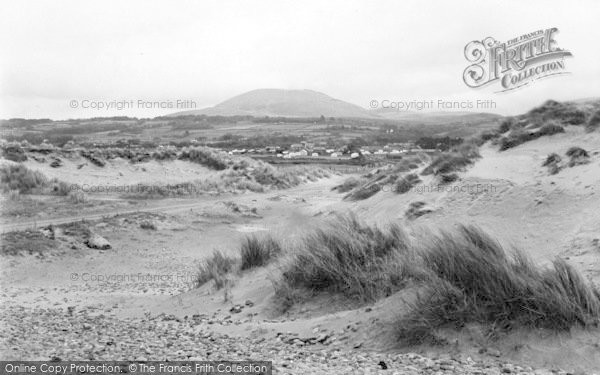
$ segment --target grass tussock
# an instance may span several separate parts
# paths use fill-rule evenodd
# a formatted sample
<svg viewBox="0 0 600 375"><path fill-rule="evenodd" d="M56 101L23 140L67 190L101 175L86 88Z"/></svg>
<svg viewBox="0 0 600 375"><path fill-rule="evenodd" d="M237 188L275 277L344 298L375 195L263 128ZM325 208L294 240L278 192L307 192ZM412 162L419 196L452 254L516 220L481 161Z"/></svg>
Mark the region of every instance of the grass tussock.
<svg viewBox="0 0 600 375"><path fill-rule="evenodd" d="M400 319L399 328L400 339L411 344L420 343L434 338L436 330L443 327L459 328L470 322L477 322L508 330L515 327L536 327L563 330L575 325L596 325L600 316L600 293L574 269L562 260L556 260L550 268L543 269L535 266L523 253L516 251L507 253L499 243L480 230L474 227L461 226L456 232L446 232L434 237L425 246L421 253L424 265L430 272L430 277L411 308L411 312Z"/></svg>
<svg viewBox="0 0 600 375"><path fill-rule="evenodd" d="M355 201L368 199L378 193L382 188L381 184L376 183L368 183L361 186L356 187L343 198L345 200Z"/></svg>
<svg viewBox="0 0 600 375"><path fill-rule="evenodd" d="M21 194L44 194L67 195L70 190L67 184L56 179L48 179L45 175L40 172L31 170L21 164L5 164L0 167L0 189L5 193L12 191L17 191Z"/></svg>
<svg viewBox="0 0 600 375"><path fill-rule="evenodd" d="M589 163L590 157L588 152L584 149L580 147L574 146L567 150L566 154L570 159L567 166L571 167L575 166Z"/></svg>
<svg viewBox="0 0 600 375"><path fill-rule="evenodd" d="M542 164L542 166L547 167L550 175L553 175L558 173L562 168L561 163L562 159L559 155L555 153L550 153Z"/></svg>
<svg viewBox="0 0 600 375"><path fill-rule="evenodd" d="M408 258L408 239L398 225L391 225L385 229L367 225L361 222L355 216L337 216L304 237L298 247L294 249L284 267L279 287L280 291L300 289L315 292L325 291L342 294L347 297L363 301L371 301L390 295L402 286L411 272L408 261L403 261Z"/></svg>
<svg viewBox="0 0 600 375"><path fill-rule="evenodd" d="M260 237L256 236L247 236L242 242L240 251L241 255L241 270L251 269L251 268L264 266L272 259L281 253L282 249L280 242L270 235Z"/></svg>
<svg viewBox="0 0 600 375"><path fill-rule="evenodd" d="M237 264L237 259L226 255L218 250L214 250L212 255L199 265L199 268L195 280L196 287L200 287L213 279L214 285L216 289L220 289L226 285L228 281L227 275L234 270Z"/></svg>

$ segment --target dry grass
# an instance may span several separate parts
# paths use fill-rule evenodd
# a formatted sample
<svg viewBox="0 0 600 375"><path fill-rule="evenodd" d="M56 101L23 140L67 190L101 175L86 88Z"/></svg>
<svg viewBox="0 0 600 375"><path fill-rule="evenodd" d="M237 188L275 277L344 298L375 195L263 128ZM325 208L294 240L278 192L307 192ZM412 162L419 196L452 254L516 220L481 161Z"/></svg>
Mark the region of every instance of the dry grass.
<svg viewBox="0 0 600 375"><path fill-rule="evenodd" d="M360 179L355 177L351 177L347 179L343 181L343 183L332 188L333 191L337 191L340 193L346 193L361 185L366 182L364 179Z"/></svg>
<svg viewBox="0 0 600 375"><path fill-rule="evenodd" d="M272 259L281 253L282 248L280 242L270 235L260 236L249 236L244 239L240 248L241 256L241 270L244 270L265 265Z"/></svg>
<svg viewBox="0 0 600 375"><path fill-rule="evenodd" d="M409 191L421 181L417 174L411 173L397 179L394 186L394 192L401 194L405 193Z"/></svg>
<svg viewBox="0 0 600 375"><path fill-rule="evenodd" d="M5 193L12 191L17 191L21 194L44 194L67 195L70 190L66 183L53 179L48 179L45 175L40 172L31 170L21 164L5 164L0 167L0 189Z"/></svg>
<svg viewBox="0 0 600 375"><path fill-rule="evenodd" d="M421 175L428 175L432 174L435 175L446 174L461 171L474 162L472 159L460 153L454 152L456 153L450 152L452 153L444 153L438 156L422 171Z"/></svg>
<svg viewBox="0 0 600 375"><path fill-rule="evenodd" d="M600 126L600 110L598 110L591 116L586 125L586 131L588 132L592 132L599 128Z"/></svg>
<svg viewBox="0 0 600 375"><path fill-rule="evenodd" d="M543 166L547 167L549 171L549 174L553 175L558 173L561 169L561 163L562 159L559 155L555 153L550 153L545 160L542 165Z"/></svg>
<svg viewBox="0 0 600 375"><path fill-rule="evenodd" d="M571 167L575 166L589 163L589 153L581 147L573 146L567 150L566 154L570 159L567 166Z"/></svg>
<svg viewBox="0 0 600 375"><path fill-rule="evenodd" d="M521 251L507 253L499 243L477 228L462 226L455 232L446 232L432 238L421 250L422 261L431 274L408 315L402 317L398 323L400 339L407 343L412 344L434 339L436 330L447 326L458 328L469 322L475 322L492 325L497 329L508 330L517 327L540 327L558 330L563 330L575 325L596 325L600 316L600 293L575 270L563 260L557 259L551 268L543 269L535 266Z"/></svg>
<svg viewBox="0 0 600 375"><path fill-rule="evenodd" d="M212 255L199 265L198 272L195 279L195 284L197 288L212 280L214 281L214 285L216 289L220 289L228 283L227 274L234 270L238 262L238 260L232 257L227 256L218 250L214 250Z"/></svg>
<svg viewBox="0 0 600 375"><path fill-rule="evenodd" d="M380 184L374 183L368 183L366 184L355 188L342 199L346 200L355 201L367 199L373 196L379 192L382 188Z"/></svg>
<svg viewBox="0 0 600 375"><path fill-rule="evenodd" d="M389 295L401 288L412 271L405 260L409 257L407 237L398 225L390 225L386 230L364 224L353 216L337 216L303 238L300 244L292 251L288 260L283 266L282 280L279 284L280 291L302 289L315 292L324 291L343 294L348 297L362 301L372 301Z"/></svg>

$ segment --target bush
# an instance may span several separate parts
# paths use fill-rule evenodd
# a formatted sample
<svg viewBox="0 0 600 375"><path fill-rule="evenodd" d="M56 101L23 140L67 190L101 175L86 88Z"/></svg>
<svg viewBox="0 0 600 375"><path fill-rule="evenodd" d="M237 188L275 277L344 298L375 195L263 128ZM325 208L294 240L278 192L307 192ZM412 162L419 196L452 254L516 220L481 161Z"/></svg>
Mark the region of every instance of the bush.
<svg viewBox="0 0 600 375"><path fill-rule="evenodd" d="M292 252L291 258L284 266L281 284L291 288L340 293L347 297L361 301L372 301L378 298L387 296L399 289L412 271L407 262L401 260L408 256L408 239L398 225L391 225L385 230L363 224L354 216L337 216L302 239L297 249Z"/></svg>
<svg viewBox="0 0 600 375"><path fill-rule="evenodd" d="M508 255L500 244L477 228L461 226L456 233L443 233L433 238L422 251L423 264L432 273L423 292L419 294L409 314L401 318L399 332L401 340L414 344L433 338L436 329L448 326L458 328L469 322L487 323L506 330L519 326L548 328L559 330L567 329L574 325L595 325L600 317L600 293L583 279L573 268L561 260L556 260L550 269L537 268L523 253L516 251Z"/></svg>
<svg viewBox="0 0 600 375"><path fill-rule="evenodd" d="M214 250L213 255L199 265L199 267L195 282L196 287L199 287L214 279L214 285L216 289L222 288L227 282L226 275L233 270L237 262L237 259L224 255L220 250Z"/></svg>
<svg viewBox="0 0 600 375"><path fill-rule="evenodd" d="M268 235L263 237L251 236L247 237L242 241L241 252L241 270L244 270L265 265L275 256L281 253L281 246L279 242L271 236Z"/></svg>

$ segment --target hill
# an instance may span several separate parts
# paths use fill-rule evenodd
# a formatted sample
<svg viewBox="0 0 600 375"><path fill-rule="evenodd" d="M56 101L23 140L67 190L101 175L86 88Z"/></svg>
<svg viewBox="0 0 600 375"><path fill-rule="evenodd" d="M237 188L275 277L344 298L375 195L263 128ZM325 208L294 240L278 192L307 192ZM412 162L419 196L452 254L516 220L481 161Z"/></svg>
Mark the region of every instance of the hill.
<svg viewBox="0 0 600 375"><path fill-rule="evenodd" d="M262 89L258 89L234 97L213 107L197 110L176 113L172 116L187 115L206 115L213 116L218 115L223 116L246 115L258 117L268 116L273 117L318 117L322 115L326 117L363 118L378 117L359 106L333 98L325 94L316 91L306 90Z"/></svg>

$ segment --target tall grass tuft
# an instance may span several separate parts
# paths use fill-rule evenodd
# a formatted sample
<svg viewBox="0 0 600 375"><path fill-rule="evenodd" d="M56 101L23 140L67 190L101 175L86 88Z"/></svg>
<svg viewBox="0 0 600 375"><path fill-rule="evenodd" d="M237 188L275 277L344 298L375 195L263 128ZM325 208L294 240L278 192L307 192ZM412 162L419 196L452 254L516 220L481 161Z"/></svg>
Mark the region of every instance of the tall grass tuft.
<svg viewBox="0 0 600 375"><path fill-rule="evenodd" d="M260 237L256 236L247 236L242 242L240 251L241 253L241 270L264 266L274 257L281 253L282 247L278 240L269 235Z"/></svg>
<svg viewBox="0 0 600 375"><path fill-rule="evenodd" d="M282 278L283 285L296 289L305 289L313 291L326 291L343 294L348 297L362 301L372 301L391 294L403 285L411 271L409 266L408 239L399 226L391 225L386 229L382 229L362 223L353 215L335 217L313 232L305 236L284 267Z"/></svg>
<svg viewBox="0 0 600 375"><path fill-rule="evenodd" d="M587 283L578 272L562 260L556 260L551 268L543 269L536 267L521 251L507 253L500 244L476 227L460 226L457 232L446 232L432 238L422 251L421 255L424 265L431 273L423 291L412 306L411 313L403 317L399 323L401 339L413 344L425 341L432 338L436 329L446 326L460 327L469 322L487 323L503 329L510 329L517 326L538 327L562 330L578 324L583 325L597 324L600 317L600 294L594 286Z"/></svg>
<svg viewBox="0 0 600 375"><path fill-rule="evenodd" d="M67 195L70 190L67 184L56 179L49 179L41 172L31 170L21 164L5 164L0 167L0 190L6 193L15 190L22 194L31 194L33 193L44 194Z"/></svg>

